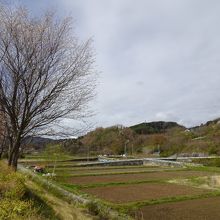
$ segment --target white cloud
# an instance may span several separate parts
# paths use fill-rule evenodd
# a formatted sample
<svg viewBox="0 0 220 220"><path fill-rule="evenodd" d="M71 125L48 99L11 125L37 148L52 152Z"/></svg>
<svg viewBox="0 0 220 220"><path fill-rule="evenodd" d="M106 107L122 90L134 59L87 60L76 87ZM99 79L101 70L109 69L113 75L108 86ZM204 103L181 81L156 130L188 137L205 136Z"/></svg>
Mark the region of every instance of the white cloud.
<svg viewBox="0 0 220 220"><path fill-rule="evenodd" d="M151 1L147 0L132 1L128 0L113 0L109 1L97 0L70 0L54 1L44 0L35 1L19 0L25 4L36 14L45 7L57 8L59 14L65 15L71 13L76 21L76 32L83 41L93 35L97 56L97 67L102 72L100 76L100 84L98 88L98 96L93 105L98 114L92 119L99 125L106 126L118 123L128 125L137 123L147 120L177 120L189 126L220 116L220 95L219 91L220 73L220 58L219 54L220 48L220 31L219 27L220 13L220 2L216 0L211 1L199 0L182 0L178 1L164 0Z"/></svg>

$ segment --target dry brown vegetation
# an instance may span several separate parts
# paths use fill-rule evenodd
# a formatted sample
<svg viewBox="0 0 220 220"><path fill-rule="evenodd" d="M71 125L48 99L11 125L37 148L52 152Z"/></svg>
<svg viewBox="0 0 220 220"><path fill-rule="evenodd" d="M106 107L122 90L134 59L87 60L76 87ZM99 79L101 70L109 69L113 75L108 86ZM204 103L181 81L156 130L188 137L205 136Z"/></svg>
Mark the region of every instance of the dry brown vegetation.
<svg viewBox="0 0 220 220"><path fill-rule="evenodd" d="M163 184L157 183L148 183L146 184L136 184L125 186L118 186L100 187L88 189L84 189L83 191L91 194L98 197L111 202L117 203L136 202L134 201L148 200L157 199L167 197L181 196L188 195L197 195L208 192L208 190L199 189L186 186L162 183Z"/></svg>

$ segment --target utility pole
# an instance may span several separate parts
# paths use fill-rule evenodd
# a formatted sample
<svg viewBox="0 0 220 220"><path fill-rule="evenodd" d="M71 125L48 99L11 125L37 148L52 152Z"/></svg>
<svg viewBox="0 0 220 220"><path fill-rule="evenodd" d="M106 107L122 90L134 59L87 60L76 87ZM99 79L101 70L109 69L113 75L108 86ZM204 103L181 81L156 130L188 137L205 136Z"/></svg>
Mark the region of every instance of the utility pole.
<svg viewBox="0 0 220 220"><path fill-rule="evenodd" d="M129 142L128 138L125 142L124 150L124 154L127 158L127 145Z"/></svg>

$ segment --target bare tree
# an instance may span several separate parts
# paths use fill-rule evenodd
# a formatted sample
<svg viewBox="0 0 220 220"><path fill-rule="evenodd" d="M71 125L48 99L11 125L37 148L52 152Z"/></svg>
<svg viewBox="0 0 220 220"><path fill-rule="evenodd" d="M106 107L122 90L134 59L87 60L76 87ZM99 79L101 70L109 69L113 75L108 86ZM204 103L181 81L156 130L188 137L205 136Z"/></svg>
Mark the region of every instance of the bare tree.
<svg viewBox="0 0 220 220"><path fill-rule="evenodd" d="M8 164L16 169L20 150L22 146L21 144L24 138L29 135L44 133L62 118L78 119L87 116L88 103L94 95L95 79L95 73L93 69L94 57L90 45L90 40L84 43L79 43L77 38L72 35L71 18L56 21L53 13L46 13L42 18L32 18L26 9L22 8L10 9L1 6L0 17L1 24L0 29L0 56L1 60L0 67L0 106L6 118L7 130L10 145L8 155Z"/></svg>

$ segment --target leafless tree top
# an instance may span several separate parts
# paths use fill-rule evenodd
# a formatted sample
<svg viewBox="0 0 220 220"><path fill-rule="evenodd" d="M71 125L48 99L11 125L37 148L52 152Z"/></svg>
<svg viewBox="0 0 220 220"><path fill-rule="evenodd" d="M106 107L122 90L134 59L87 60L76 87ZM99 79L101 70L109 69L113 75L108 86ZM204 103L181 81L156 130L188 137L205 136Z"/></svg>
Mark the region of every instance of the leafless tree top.
<svg viewBox="0 0 220 220"><path fill-rule="evenodd" d="M94 68L93 70L94 56L90 47L91 39L81 44L73 35L70 18L66 18L62 20L56 20L53 13L46 13L42 18L32 18L26 9L22 8L10 9L1 6L0 13L0 56L1 60L0 67L0 105L6 115L8 126L15 135L19 133L25 136L33 132L40 132L51 123L54 123L61 118L80 118L87 115L87 104L94 95L95 81Z"/></svg>

